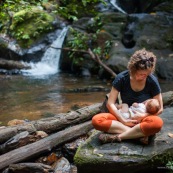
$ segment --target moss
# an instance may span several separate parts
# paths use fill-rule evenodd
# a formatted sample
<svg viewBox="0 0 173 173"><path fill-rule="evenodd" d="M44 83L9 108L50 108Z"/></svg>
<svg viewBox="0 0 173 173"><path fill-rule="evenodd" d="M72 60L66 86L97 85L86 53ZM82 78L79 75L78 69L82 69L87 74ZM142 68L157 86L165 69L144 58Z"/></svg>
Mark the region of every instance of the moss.
<svg viewBox="0 0 173 173"><path fill-rule="evenodd" d="M154 156L150 161L150 164L153 165L165 165L169 162L173 160L172 151L167 151L163 154Z"/></svg>
<svg viewBox="0 0 173 173"><path fill-rule="evenodd" d="M16 39L21 47L28 47L32 45L34 43L46 33L52 29L52 25L51 25L54 19L53 16L50 15L44 11L37 8L31 8L33 9L28 9L17 12L13 17L12 26L11 24L10 29L14 38Z"/></svg>
<svg viewBox="0 0 173 173"><path fill-rule="evenodd" d="M100 163L101 164L107 159L101 154L94 153L94 148L92 144L91 143L93 136L99 132L95 130L91 133L93 134L86 140L86 142L79 147L74 157L74 161L76 165L84 165L91 164L91 162L94 166L95 165ZM90 155L90 157L85 157L85 155ZM87 152L87 154L86 154L82 152Z"/></svg>
<svg viewBox="0 0 173 173"><path fill-rule="evenodd" d="M0 39L0 48L7 48L8 46L8 45L1 37Z"/></svg>

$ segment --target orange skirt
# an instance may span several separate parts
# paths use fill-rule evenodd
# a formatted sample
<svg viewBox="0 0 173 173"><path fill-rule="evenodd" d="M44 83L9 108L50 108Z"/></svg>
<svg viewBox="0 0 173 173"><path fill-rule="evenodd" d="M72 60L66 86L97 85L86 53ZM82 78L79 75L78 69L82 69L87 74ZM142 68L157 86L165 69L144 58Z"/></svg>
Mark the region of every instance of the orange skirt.
<svg viewBox="0 0 173 173"><path fill-rule="evenodd" d="M163 125L163 123L162 119L158 116L149 116L145 118L140 122L140 126L141 130L145 136L149 136L159 132L161 129ZM92 123L95 129L106 132L110 129L112 122L112 120L118 121L116 117L113 115L109 113L102 113L95 115L92 119Z"/></svg>

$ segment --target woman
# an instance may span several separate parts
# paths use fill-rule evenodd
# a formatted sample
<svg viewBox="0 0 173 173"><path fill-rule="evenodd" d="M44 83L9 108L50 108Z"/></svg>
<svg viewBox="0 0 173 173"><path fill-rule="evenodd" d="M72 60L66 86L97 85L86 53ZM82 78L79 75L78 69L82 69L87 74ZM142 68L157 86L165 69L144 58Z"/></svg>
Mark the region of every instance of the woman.
<svg viewBox="0 0 173 173"><path fill-rule="evenodd" d="M152 73L154 72L156 63L156 56L151 52L149 52L144 49L141 50L137 51L132 55L128 64L128 70L122 72L114 79L112 88L108 98L107 107L110 113L102 113L95 115L92 119L92 123L95 128L96 129L107 133L102 133L98 138L104 143L116 141L121 141L127 139L141 138L144 137L143 139L160 131L163 125L163 120L157 115L163 112L163 104L160 86L156 78ZM138 112L136 116L142 117L140 116L145 116L139 124L137 120L132 120L123 118L118 111L115 105L119 92L123 103L127 103L130 107L133 102L144 102L145 100L153 98L158 100L160 105L160 109L157 114L148 116L147 115L142 115Z"/></svg>

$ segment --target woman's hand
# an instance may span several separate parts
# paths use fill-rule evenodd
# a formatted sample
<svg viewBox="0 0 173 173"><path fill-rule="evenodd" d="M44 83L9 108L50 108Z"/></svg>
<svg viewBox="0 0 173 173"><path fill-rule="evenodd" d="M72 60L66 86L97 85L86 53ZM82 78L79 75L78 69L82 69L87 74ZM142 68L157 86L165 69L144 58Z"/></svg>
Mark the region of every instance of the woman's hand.
<svg viewBox="0 0 173 173"><path fill-rule="evenodd" d="M157 114L159 115L160 114L163 112L163 107L161 107Z"/></svg>
<svg viewBox="0 0 173 173"><path fill-rule="evenodd" d="M139 123L139 121L138 120L124 119L123 118L122 124L126 125L127 126L132 127Z"/></svg>

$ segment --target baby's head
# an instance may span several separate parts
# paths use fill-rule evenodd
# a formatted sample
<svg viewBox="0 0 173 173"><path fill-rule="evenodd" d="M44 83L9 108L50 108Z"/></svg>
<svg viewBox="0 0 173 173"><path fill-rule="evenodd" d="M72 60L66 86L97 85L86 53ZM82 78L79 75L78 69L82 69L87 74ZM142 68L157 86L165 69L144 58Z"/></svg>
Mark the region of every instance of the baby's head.
<svg viewBox="0 0 173 173"><path fill-rule="evenodd" d="M148 101L147 99L146 106L146 111L151 114L156 114L160 109L160 105L157 99L149 99Z"/></svg>

